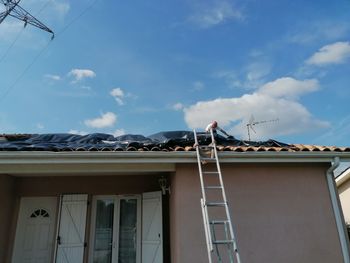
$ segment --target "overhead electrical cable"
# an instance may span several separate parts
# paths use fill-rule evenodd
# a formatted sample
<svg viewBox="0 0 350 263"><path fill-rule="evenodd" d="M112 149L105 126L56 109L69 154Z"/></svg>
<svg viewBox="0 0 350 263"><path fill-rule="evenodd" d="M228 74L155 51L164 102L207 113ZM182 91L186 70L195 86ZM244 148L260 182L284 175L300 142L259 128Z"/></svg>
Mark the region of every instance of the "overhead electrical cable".
<svg viewBox="0 0 350 263"><path fill-rule="evenodd" d="M52 38L40 51L33 59L28 65L18 76L12 84L6 89L4 93L0 94L0 103L10 92L10 91L14 89L16 85L35 63L39 58L48 48L52 42ZM74 23L79 19L90 9L100 0L94 0L85 8L74 18L56 34L56 38L61 35Z"/></svg>
<svg viewBox="0 0 350 263"><path fill-rule="evenodd" d="M0 58L0 63L4 60L10 51L18 40L22 34L25 28L26 27L22 27L22 28L10 45L4 53ZM48 0L35 15L36 16L40 14L48 5L53 0Z"/></svg>
<svg viewBox="0 0 350 263"><path fill-rule="evenodd" d="M4 60L9 53L12 48L15 44L22 34L25 28L23 27L17 35L15 39L14 39L10 45L1 57L0 59L0 63Z"/></svg>

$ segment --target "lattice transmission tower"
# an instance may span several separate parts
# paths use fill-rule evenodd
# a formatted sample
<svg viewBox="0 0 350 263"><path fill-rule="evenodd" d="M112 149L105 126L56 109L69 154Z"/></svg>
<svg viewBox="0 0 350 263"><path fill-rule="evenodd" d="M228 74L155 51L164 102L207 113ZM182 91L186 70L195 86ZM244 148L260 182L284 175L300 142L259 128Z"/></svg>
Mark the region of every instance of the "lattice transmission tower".
<svg viewBox="0 0 350 263"><path fill-rule="evenodd" d="M4 21L7 16L10 16L18 19L24 22L24 27L28 24L32 25L38 28L48 32L52 34L52 40L54 37L54 32L44 24L37 19L27 11L19 5L20 0L0 0L0 4L1 2L5 7L5 11L1 12L0 13L0 24Z"/></svg>

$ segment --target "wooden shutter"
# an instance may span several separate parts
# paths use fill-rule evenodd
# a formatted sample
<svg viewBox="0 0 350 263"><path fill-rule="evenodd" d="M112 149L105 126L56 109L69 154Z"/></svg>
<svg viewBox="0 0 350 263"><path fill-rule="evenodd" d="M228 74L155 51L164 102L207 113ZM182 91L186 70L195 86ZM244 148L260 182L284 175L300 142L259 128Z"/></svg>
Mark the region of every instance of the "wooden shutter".
<svg viewBox="0 0 350 263"><path fill-rule="evenodd" d="M85 241L86 216L87 210L88 196L79 194L80 195L64 195L62 198L62 203L60 215L58 242L56 261L56 263L82 263L83 261Z"/></svg>
<svg viewBox="0 0 350 263"><path fill-rule="evenodd" d="M163 249L162 216L162 196L160 191L158 192L151 192L143 194L142 207L142 262L153 263L163 263Z"/></svg>

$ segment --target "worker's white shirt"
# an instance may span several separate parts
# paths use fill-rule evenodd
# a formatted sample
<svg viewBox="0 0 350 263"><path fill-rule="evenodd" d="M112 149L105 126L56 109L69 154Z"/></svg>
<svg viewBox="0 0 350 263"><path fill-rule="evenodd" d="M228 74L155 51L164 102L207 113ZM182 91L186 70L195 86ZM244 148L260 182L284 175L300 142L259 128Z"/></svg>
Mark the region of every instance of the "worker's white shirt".
<svg viewBox="0 0 350 263"><path fill-rule="evenodd" d="M207 132L209 132L212 128L212 123L211 123L209 124L208 124L205 130Z"/></svg>

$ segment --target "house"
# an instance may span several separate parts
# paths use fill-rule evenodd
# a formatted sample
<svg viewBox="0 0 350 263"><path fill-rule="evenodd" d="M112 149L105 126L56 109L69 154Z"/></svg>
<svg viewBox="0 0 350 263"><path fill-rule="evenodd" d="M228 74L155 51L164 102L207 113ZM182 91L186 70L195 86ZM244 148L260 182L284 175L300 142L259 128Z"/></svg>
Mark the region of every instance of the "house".
<svg viewBox="0 0 350 263"><path fill-rule="evenodd" d="M190 132L165 132L149 137L125 135L115 138L109 135L97 134L83 136L63 134L29 135L0 135L0 262L11 263L33 262L82 263L115 262L157 263L166 262L179 263L208 262L200 203L201 193L196 155ZM350 160L350 148L282 144L274 141L260 143L218 140L218 151L227 195L242 263L267 262L272 263L349 262L348 240L344 228L341 210L336 193L333 172L340 160Z"/></svg>
<svg viewBox="0 0 350 263"><path fill-rule="evenodd" d="M338 189L339 195L340 200L344 216L345 223L347 227L347 230L350 237L350 167L349 167L338 176L336 178L336 185Z"/></svg>

